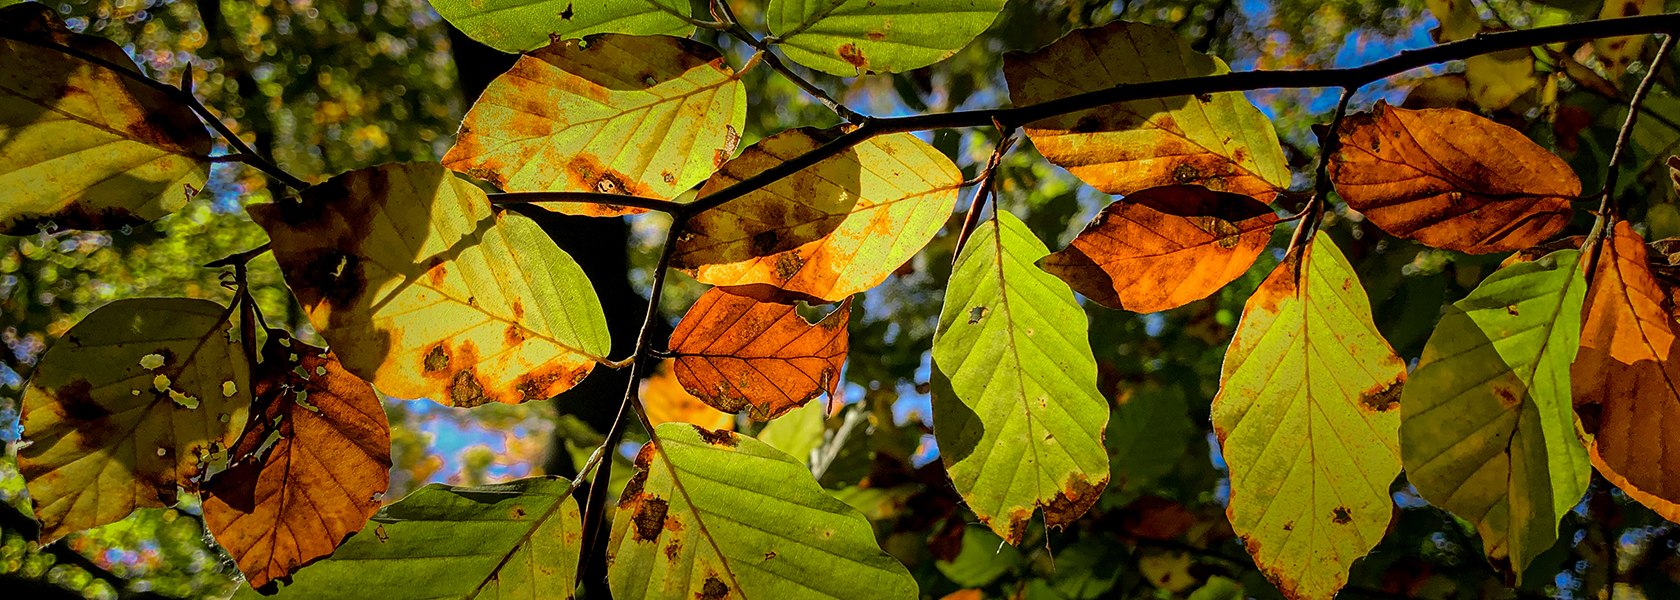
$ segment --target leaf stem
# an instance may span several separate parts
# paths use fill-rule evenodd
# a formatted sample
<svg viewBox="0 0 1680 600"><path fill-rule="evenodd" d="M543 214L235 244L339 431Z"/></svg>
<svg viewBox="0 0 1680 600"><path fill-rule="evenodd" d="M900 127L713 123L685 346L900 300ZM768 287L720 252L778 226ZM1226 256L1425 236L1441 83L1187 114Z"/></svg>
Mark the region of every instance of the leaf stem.
<svg viewBox="0 0 1680 600"><path fill-rule="evenodd" d="M739 24L726 0L713 0L713 13L725 27L721 30L756 50L756 57L761 57L762 61L786 79L849 123L860 124L867 122L871 118L849 108L843 103L836 100L824 90L788 67L775 53L768 42L757 37Z"/></svg>
<svg viewBox="0 0 1680 600"><path fill-rule="evenodd" d="M979 222L979 216L988 197L992 198L993 211L996 211L994 188L994 177L1003 157L1013 145L1015 140L1015 128L998 126L1000 137L988 162L978 177L978 184L972 197L952 252L954 265L966 242Z"/></svg>

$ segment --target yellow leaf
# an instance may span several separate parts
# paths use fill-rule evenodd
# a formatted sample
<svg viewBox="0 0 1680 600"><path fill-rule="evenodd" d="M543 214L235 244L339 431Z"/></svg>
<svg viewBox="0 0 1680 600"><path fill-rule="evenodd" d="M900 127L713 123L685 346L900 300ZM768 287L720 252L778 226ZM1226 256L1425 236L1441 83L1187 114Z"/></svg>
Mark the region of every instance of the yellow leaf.
<svg viewBox="0 0 1680 600"><path fill-rule="evenodd" d="M1639 58L1645 43L1649 36L1626 36L1595 39L1593 43L1594 53L1612 79L1620 76L1634 59ZM1662 13L1664 6L1663 0L1604 0L1598 18L1605 19Z"/></svg>
<svg viewBox="0 0 1680 600"><path fill-rule="evenodd" d="M718 411L684 389L674 373L672 360L665 360L659 364L658 370L641 383L640 397L650 422L656 426L668 422L689 423L712 430L734 430L736 415Z"/></svg>

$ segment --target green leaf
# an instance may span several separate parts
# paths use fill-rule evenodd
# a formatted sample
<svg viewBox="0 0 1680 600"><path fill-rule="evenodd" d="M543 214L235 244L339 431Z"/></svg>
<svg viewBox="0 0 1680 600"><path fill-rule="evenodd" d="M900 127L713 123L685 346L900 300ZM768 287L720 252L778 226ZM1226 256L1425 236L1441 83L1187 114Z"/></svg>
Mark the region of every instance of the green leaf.
<svg viewBox="0 0 1680 600"><path fill-rule="evenodd" d="M1083 515L1100 496L1109 479L1108 455L1103 445L1103 431L1109 416L1108 403L1096 388L1096 364L1088 338L1086 317L1067 284L1033 265L1049 251L1015 215L1002 212L979 226L960 254L949 283L933 345L932 395L935 433L944 463L956 488L981 521L1011 544L1019 544L1034 509L1042 507L1047 526L1062 527Z"/></svg>
<svg viewBox="0 0 1680 600"><path fill-rule="evenodd" d="M1006 0L771 0L766 13L767 24L789 58L801 64L832 75L847 77L871 73L898 73L933 64L951 56L988 28L1004 7Z"/></svg>
<svg viewBox="0 0 1680 600"><path fill-rule="evenodd" d="M1565 250L1500 269L1447 311L1430 338L1402 398L1401 448L1408 479L1425 499L1477 525L1488 557L1507 558L1518 573L1555 542L1558 522L1584 495L1591 473L1587 453L1577 437L1571 399L1570 369L1577 352L1586 287L1577 251Z"/></svg>
<svg viewBox="0 0 1680 600"><path fill-rule="evenodd" d="M122 299L100 307L70 329L42 357L22 395L23 436L32 442L18 451L18 466L26 480L44 541L122 519L136 508L172 506L179 486L193 491L212 462L210 456L231 446L244 423L251 400L249 365L232 335L231 310L211 301L180 298Z"/></svg>
<svg viewBox="0 0 1680 600"><path fill-rule="evenodd" d="M80 229L113 229L154 220L178 210L206 185L212 140L194 112L177 98L107 68L53 49L7 37L0 39L0 190L0 233L19 235L34 233L42 225ZM134 71L134 64L118 45L100 37L71 33L51 9L34 2L0 9L0 32L18 38L67 46Z"/></svg>
<svg viewBox="0 0 1680 600"><path fill-rule="evenodd" d="M395 398L428 398L453 406L471 407L493 401L509 403L546 399L579 383L610 348L603 309L581 267L529 218L506 212L493 213L485 192L434 163L400 163L347 172L304 192L302 201L254 205L247 210L272 238L273 251L291 288L313 324L329 342L347 370Z"/></svg>
<svg viewBox="0 0 1680 600"><path fill-rule="evenodd" d="M1192 435L1200 438L1201 432L1188 414L1188 402L1180 386L1134 388L1123 396L1123 402L1112 410L1111 425L1105 435L1115 479L1108 493L1110 499L1122 505L1142 493L1158 480L1176 469L1180 459L1188 449Z"/></svg>
<svg viewBox="0 0 1680 600"><path fill-rule="evenodd" d="M1406 368L1373 324L1369 301L1350 264L1330 238L1315 238L1278 265L1249 299L1222 366L1220 391L1212 403L1211 416L1231 476L1228 517L1261 571L1289 598L1332 598L1347 582L1349 569L1382 540L1394 512L1389 489L1400 470L1397 399Z"/></svg>
<svg viewBox="0 0 1680 600"><path fill-rule="evenodd" d="M854 509L824 492L803 464L757 440L726 431L710 431L689 424L669 423L657 427L657 442L644 445L636 460L637 471L619 501L609 548L609 583L614 597L624 600L661 599L676 600L738 598L916 598L918 585L903 566L879 548L869 522Z"/></svg>
<svg viewBox="0 0 1680 600"><path fill-rule="evenodd" d="M826 403L818 402L809 402L805 405L784 414L766 425L756 436L759 440L807 465L811 464L811 452L823 444L826 425Z"/></svg>
<svg viewBox="0 0 1680 600"><path fill-rule="evenodd" d="M597 33L619 33L633 35L665 35L686 36L695 30L689 19L690 0L430 0L431 5L446 20L471 38L504 52L515 53L536 49L556 39L574 39Z"/></svg>
<svg viewBox="0 0 1680 600"><path fill-rule="evenodd" d="M430 483L376 513L363 529L349 538L332 555L299 571L291 584L280 588L277 598L324 598L380 600L567 597L576 586L574 579L581 543L581 520L576 500L566 494L570 483L557 477L538 477L473 488ZM243 599L265 598L246 586L236 597Z"/></svg>
<svg viewBox="0 0 1680 600"><path fill-rule="evenodd" d="M1020 553L1013 547L1002 543L999 537L988 529L970 526L963 532L960 550L956 557L949 561L939 560L935 565L939 572L958 585L967 588L984 587L1005 574L1020 561Z"/></svg>

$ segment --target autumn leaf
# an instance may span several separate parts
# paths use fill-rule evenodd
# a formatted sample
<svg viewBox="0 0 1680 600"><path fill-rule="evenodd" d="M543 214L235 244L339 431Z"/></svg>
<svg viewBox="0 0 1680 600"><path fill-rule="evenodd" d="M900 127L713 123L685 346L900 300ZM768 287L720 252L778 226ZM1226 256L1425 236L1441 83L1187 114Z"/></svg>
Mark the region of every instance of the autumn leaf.
<svg viewBox="0 0 1680 600"><path fill-rule="evenodd" d="M720 600L726 598L917 598L917 583L897 560L880 549L870 523L855 509L825 493L803 463L755 439L731 432L707 430L686 424L670 423L657 427L655 441L644 446L635 460L636 471L618 504L608 548L608 580L613 596L624 600Z"/></svg>
<svg viewBox="0 0 1680 600"><path fill-rule="evenodd" d="M1271 122L1239 92L1132 101L1040 120L1024 128L1042 156L1107 194L1127 194L1162 185L1197 184L1213 190L1248 195L1267 202L1290 184L1291 176ZM1005 55L1005 73L1013 103L1019 107L1126 84L1228 73L1229 69L1221 59L1194 52L1173 29L1118 20L1102 28L1076 30L1047 47L1029 54L1014 52Z"/></svg>
<svg viewBox="0 0 1680 600"><path fill-rule="evenodd" d="M598 33L617 33L631 35L664 35L686 36L694 30L689 18L689 0L427 0L438 14L471 38L504 52L515 53L536 49L548 44L554 39L575 39Z"/></svg>
<svg viewBox="0 0 1680 600"><path fill-rule="evenodd" d="M530 219L509 213L493 214L484 192L435 164L389 164L346 173L304 192L302 201L249 206L251 217L267 230L289 286L349 372L370 381L384 393L401 398L428 398L452 406L470 407L492 402L516 403L549 398L580 382L609 349L605 319L595 293L580 267Z"/></svg>
<svg viewBox="0 0 1680 600"><path fill-rule="evenodd" d="M691 270L700 281L764 300L834 302L877 285L930 241L953 210L963 178L956 166L941 152L911 134L876 136L842 153L721 206L697 214L687 221L672 257L673 267ZM729 162L700 189L702 198L824 144L834 132L796 128L759 141Z"/></svg>
<svg viewBox="0 0 1680 600"><path fill-rule="evenodd" d="M660 363L656 371L641 382L639 397L649 420L655 426L669 422L689 423L716 430L734 430L736 415L715 409L685 389L679 381L675 373L674 360L665 360Z"/></svg>
<svg viewBox="0 0 1680 600"><path fill-rule="evenodd" d="M765 11L767 25L782 50L791 60L829 74L844 77L875 73L898 73L917 69L949 58L990 26L1005 6L1004 0L771 0Z"/></svg>
<svg viewBox="0 0 1680 600"><path fill-rule="evenodd" d="M302 566L332 553L345 537L361 528L380 506L380 498L387 489L391 464L390 428L382 405L372 386L345 371L332 354L294 340L282 331L271 329L253 391L259 408L231 451L234 463L204 486L203 518L209 531L236 561L251 587L261 589L275 581L285 581Z"/></svg>
<svg viewBox="0 0 1680 600"><path fill-rule="evenodd" d="M23 392L21 424L27 444L18 450L17 459L46 543L70 533L120 520L137 508L173 506L179 489L195 490L215 455L233 443L253 398L247 385L250 368L231 332L231 310L208 300L176 298L120 299L97 309L74 326L45 352Z"/></svg>
<svg viewBox="0 0 1680 600"><path fill-rule="evenodd" d="M1067 247L1038 262L1043 269L1067 282L1075 291L1103 305L1143 313L1168 310L1208 296L1247 271L1267 245L1278 217L1265 205L1246 196L1212 191L1196 186L1166 186L1139 191L1107 206Z"/></svg>
<svg viewBox="0 0 1680 600"><path fill-rule="evenodd" d="M467 114L454 145L443 159L444 165L513 192L544 191L602 192L671 200L702 181L734 153L744 122L746 93L740 81L714 48L685 39L661 36L643 37L602 34L579 40L560 41L520 57L511 70L495 79ZM610 216L645 212L641 209L555 201L536 205L570 214Z"/></svg>
<svg viewBox="0 0 1680 600"><path fill-rule="evenodd" d="M1632 61L1640 57L1648 36L1603 37L1593 40L1594 54L1612 79L1621 76ZM1662 13L1664 9L1664 1L1660 0L1604 0L1598 18L1605 19Z"/></svg>
<svg viewBox="0 0 1680 600"><path fill-rule="evenodd" d="M675 372L683 387L719 411L733 414L747 409L749 418L765 422L826 393L831 405L839 400L840 373L848 350L847 324L850 316L850 300L814 325L805 321L793 305L761 302L714 288L704 293L678 324L671 337L670 348L675 357Z"/></svg>
<svg viewBox="0 0 1680 600"><path fill-rule="evenodd" d="M135 71L133 62L119 45L100 37L72 33L49 6L31 2L0 9L0 78L0 140L4 140L4 152L0 152L0 189L7 190L0 206L0 234L33 235L39 228L114 229L153 220L177 211L206 185L212 143L204 126L190 108L173 97L105 67L25 40L65 46Z"/></svg>
<svg viewBox="0 0 1680 600"><path fill-rule="evenodd" d="M1408 110L1391 107L1380 100L1371 112L1349 115L1339 130L1339 144L1327 167L1336 190L1351 207L1388 233L1440 248L1473 253L1501 252L1529 247L1559 232L1571 219L1570 201L1581 193L1580 183L1567 164L1515 130L1469 113L1453 109Z"/></svg>
<svg viewBox="0 0 1680 600"><path fill-rule="evenodd" d="M1523 48L1476 55L1465 59L1465 75L1470 99L1486 110L1501 110L1507 108L1521 96L1540 84L1536 76L1534 55L1527 49ZM1426 0L1426 4L1441 26L1432 32L1436 42L1450 42L1470 38L1484 32L1486 28L1473 0Z"/></svg>
<svg viewBox="0 0 1680 600"><path fill-rule="evenodd" d="M1394 511L1388 490L1401 469L1399 438L1400 415L1396 401L1406 377L1405 365L1374 326L1368 299L1352 267L1331 239L1313 239L1277 266L1248 301L1222 366L1220 390L1211 407L1212 422L1231 476L1228 517L1260 569L1288 598L1329 600L1347 583L1350 568L1383 539Z"/></svg>
<svg viewBox="0 0 1680 600"><path fill-rule="evenodd" d="M1109 463L1102 436L1109 414L1108 403L1096 388L1096 364L1088 338L1086 317L1066 284L1032 265L1049 251L1014 215L1000 210L993 219L979 225L960 253L950 280L933 343L932 409L941 458L956 489L981 521L1010 544L1020 544L1034 510L1042 507L1046 525L1061 528L1079 518L1097 501L1109 480Z"/></svg>
<svg viewBox="0 0 1680 600"><path fill-rule="evenodd" d="M279 588L277 598L368 600L478 599L567 597L576 588L575 571L582 545L581 518L567 480L555 477L538 477L479 487L459 487L433 483L422 487L401 500L383 508L333 554L298 573L291 584ZM266 597L246 587L235 598L249 600Z"/></svg>
<svg viewBox="0 0 1680 600"><path fill-rule="evenodd" d="M1507 559L1518 575L1556 540L1559 519L1576 505L1586 490L1590 469L1585 451L1577 437L1570 399L1570 367L1579 343L1582 304L1586 291L1576 250L1561 250L1531 262L1520 262L1494 272L1464 299L1453 304L1430 337L1402 395L1401 453L1408 478L1423 498L1475 524L1489 558Z"/></svg>
<svg viewBox="0 0 1680 600"><path fill-rule="evenodd" d="M1670 431L1680 428L1680 344L1676 344L1676 322L1663 306L1668 297L1658 285L1648 265L1645 243L1626 221L1618 221L1611 236L1601 242L1591 285L1588 289L1580 350L1570 370L1574 402L1594 466L1618 488L1670 521L1680 521L1680 480L1666 468L1680 460L1680 443L1671 443Z"/></svg>

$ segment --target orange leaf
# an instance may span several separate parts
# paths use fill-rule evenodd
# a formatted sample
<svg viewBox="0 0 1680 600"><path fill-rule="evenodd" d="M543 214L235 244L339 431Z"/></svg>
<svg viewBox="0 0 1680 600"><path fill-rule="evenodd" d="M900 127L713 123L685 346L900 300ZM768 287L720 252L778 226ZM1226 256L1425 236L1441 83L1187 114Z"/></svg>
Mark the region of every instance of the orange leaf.
<svg viewBox="0 0 1680 600"><path fill-rule="evenodd" d="M1250 197L1193 186L1164 186L1141 191L1109 205L1065 248L1039 261L1041 267L1067 282L1076 291L1105 306L1144 313L1166 310L1206 297L1244 273L1264 249L1278 219L1267 206Z"/></svg>
<svg viewBox="0 0 1680 600"><path fill-rule="evenodd" d="M640 397L650 422L655 426L669 422L689 423L711 430L733 430L735 425L735 415L718 411L687 391L675 376L671 360L660 363L658 370L643 381L640 391Z"/></svg>
<svg viewBox="0 0 1680 600"><path fill-rule="evenodd" d="M706 292L684 317L671 336L671 348L676 357L676 376L684 387L718 410L735 413L750 407L749 417L766 422L826 392L831 402L836 400L841 370L848 348L847 324L850 316L850 300L815 325L805 322L792 305L760 302L715 288Z"/></svg>
<svg viewBox="0 0 1680 600"><path fill-rule="evenodd" d="M215 539L233 556L253 589L284 579L308 563L330 554L349 534L359 531L380 505L379 498L387 489L391 463L389 426L381 402L369 384L346 371L331 353L288 338L283 332L271 331L254 389L258 408L232 451L233 465L206 485L202 516Z"/></svg>
<svg viewBox="0 0 1680 600"><path fill-rule="evenodd" d="M1491 253L1528 247L1556 233L1568 223L1571 211L1570 200L1580 194L1581 184L1567 164L1514 129L1457 109L1405 110L1379 102L1370 113L1351 114L1342 125L1338 147L1328 166L1336 190L1349 204L1386 232L1436 247L1472 253Z"/></svg>
<svg viewBox="0 0 1680 600"><path fill-rule="evenodd" d="M1676 324L1662 306L1666 297L1646 264L1647 252L1642 239L1626 221L1616 223L1613 235L1601 243L1586 303L1580 350L1571 370L1576 409L1588 438L1588 448L1593 464L1609 480L1633 498L1671 521L1680 521L1680 475L1667 468L1680 462L1680 445L1671 433L1680 429L1680 344L1676 343Z"/></svg>

